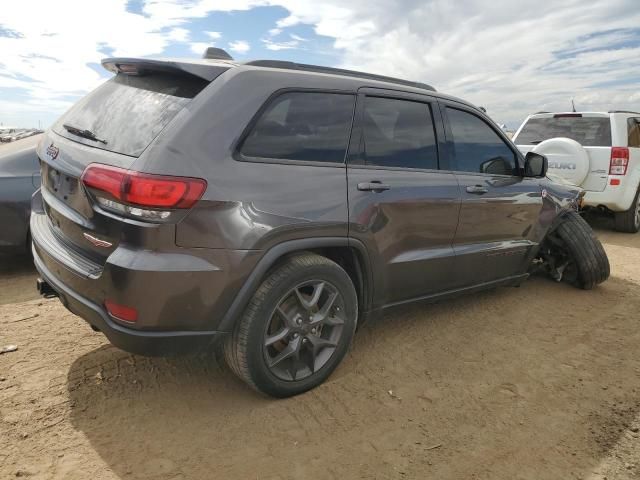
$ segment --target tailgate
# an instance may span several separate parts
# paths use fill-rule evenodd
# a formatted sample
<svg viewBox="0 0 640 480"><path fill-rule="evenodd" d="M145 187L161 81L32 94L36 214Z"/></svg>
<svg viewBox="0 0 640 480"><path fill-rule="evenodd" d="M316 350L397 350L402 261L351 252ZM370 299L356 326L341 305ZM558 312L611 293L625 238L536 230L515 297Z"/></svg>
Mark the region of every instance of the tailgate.
<svg viewBox="0 0 640 480"><path fill-rule="evenodd" d="M607 185L610 165L611 147L585 147L584 148L589 156L589 172L581 187L588 191L604 191Z"/></svg>
<svg viewBox="0 0 640 480"><path fill-rule="evenodd" d="M195 73L183 70L191 65L171 62L124 59L112 59L106 64L118 73L78 102L56 122L40 143L38 150L41 167L43 208L48 218L48 225L57 240L71 250L103 266L110 253L117 248L125 221L117 215L94 209L94 197L88 193L80 179L87 166L93 163L130 170L133 164L177 114L210 83L211 79L225 71L229 66L200 65Z"/></svg>
<svg viewBox="0 0 640 480"><path fill-rule="evenodd" d="M513 139L520 151L524 154L535 149L537 145L554 138L568 138L580 144L588 156L589 163L586 167L586 158L580 152L580 163L567 152L560 147L556 153L544 152L550 162L550 171L572 183L580 183L580 187L588 191L603 191L607 185L612 143L611 120L608 113L588 112L583 113L571 112L563 113L540 113L528 117L516 133Z"/></svg>
<svg viewBox="0 0 640 480"><path fill-rule="evenodd" d="M611 151L611 147L584 147L589 159L589 169L586 177L583 182L579 186L585 190L590 191L604 191L607 185ZM572 165L572 159L562 155L546 154L550 165ZM536 145L517 145L518 149L525 155L534 149ZM550 167L550 172L562 177L562 173Z"/></svg>
<svg viewBox="0 0 640 480"><path fill-rule="evenodd" d="M41 190L44 210L48 218L49 227L55 236L72 250L82 254L100 264L104 264L108 256L117 246L120 237L122 222L115 218L96 213L80 179L86 165L95 162L129 168L136 159L131 157L93 148L71 141L49 132L38 147L38 154L41 164ZM105 241L101 246L93 245L87 235Z"/></svg>

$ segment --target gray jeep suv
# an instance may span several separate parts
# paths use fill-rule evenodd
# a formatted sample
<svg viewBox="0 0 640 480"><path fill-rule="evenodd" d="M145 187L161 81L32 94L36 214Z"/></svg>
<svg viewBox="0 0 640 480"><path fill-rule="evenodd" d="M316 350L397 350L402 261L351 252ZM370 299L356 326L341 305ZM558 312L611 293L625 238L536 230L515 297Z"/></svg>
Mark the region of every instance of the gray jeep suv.
<svg viewBox="0 0 640 480"><path fill-rule="evenodd" d="M221 339L229 366L254 389L276 396L291 396L317 386L328 377L346 354L358 324L390 307L419 300L428 301L503 285L519 285L533 271L541 270L583 288L591 288L609 277L609 264L603 248L577 212L581 191L546 180L546 158L533 152L524 157L487 116L470 103L439 93L427 85L357 72L276 61L235 62L223 52L213 50L202 61L110 58L101 63L116 75L72 107L45 135L38 148L43 186L33 197L31 224L34 260L41 277L37 286L44 295L57 295L65 306L107 336L114 345L131 352L156 355L210 348Z"/></svg>

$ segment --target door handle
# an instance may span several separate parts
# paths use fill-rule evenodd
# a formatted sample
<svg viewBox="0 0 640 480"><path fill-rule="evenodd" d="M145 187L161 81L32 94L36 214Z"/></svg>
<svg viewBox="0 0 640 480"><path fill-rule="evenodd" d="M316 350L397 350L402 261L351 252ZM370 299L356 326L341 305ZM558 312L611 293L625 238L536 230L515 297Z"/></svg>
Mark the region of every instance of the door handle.
<svg viewBox="0 0 640 480"><path fill-rule="evenodd" d="M357 188L360 191L372 191L378 193L388 190L391 188L389 185L384 184L379 181L373 181L367 182L358 183Z"/></svg>
<svg viewBox="0 0 640 480"><path fill-rule="evenodd" d="M466 189L467 192L473 194L484 194L489 192L488 188L481 185L475 185L473 186L467 186Z"/></svg>

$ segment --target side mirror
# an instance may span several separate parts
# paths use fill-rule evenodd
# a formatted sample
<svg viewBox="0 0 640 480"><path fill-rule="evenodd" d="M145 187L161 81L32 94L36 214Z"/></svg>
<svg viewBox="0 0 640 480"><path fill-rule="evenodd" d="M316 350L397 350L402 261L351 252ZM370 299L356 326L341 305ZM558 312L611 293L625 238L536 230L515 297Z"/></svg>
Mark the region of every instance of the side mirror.
<svg viewBox="0 0 640 480"><path fill-rule="evenodd" d="M480 172L482 173L504 175L513 175L513 170L512 165L502 157L495 157L483 162L480 166Z"/></svg>
<svg viewBox="0 0 640 480"><path fill-rule="evenodd" d="M548 160L546 156L536 153L532 152L528 152L525 157L524 175L525 177L542 178L546 176L548 167Z"/></svg>

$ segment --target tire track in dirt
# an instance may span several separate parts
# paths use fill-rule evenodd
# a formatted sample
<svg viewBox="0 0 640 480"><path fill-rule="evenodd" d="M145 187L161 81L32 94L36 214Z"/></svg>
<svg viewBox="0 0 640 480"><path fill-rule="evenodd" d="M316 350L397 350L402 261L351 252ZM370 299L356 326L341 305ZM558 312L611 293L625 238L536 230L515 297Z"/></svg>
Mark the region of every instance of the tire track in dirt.
<svg viewBox="0 0 640 480"><path fill-rule="evenodd" d="M598 477L594 470L609 472L609 478L632 478L638 472L615 458L635 459L640 449L631 429L637 423L640 406L640 360L636 354L640 338L637 320L640 309L640 237L636 247L624 239L606 246L612 261L614 278L590 293L535 277L518 289L502 289L432 305L413 306L390 312L384 320L362 327L347 358L325 385L294 399L274 400L259 396L238 381L213 353L195 357L162 359L133 356L117 350L53 300L0 306L0 341L19 344L19 350L0 359L0 449L0 478L13 478L18 470L42 478L208 478L215 473L216 478L468 478L485 479ZM40 316L28 320L11 322L36 313Z"/></svg>

